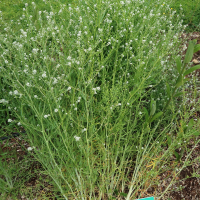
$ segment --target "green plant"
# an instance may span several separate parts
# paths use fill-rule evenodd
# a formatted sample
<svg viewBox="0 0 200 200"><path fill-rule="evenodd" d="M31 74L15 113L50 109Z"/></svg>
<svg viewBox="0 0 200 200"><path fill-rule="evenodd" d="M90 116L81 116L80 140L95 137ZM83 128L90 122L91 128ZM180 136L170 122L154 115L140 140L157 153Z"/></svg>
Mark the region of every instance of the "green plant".
<svg viewBox="0 0 200 200"><path fill-rule="evenodd" d="M23 14L19 21L20 29L12 29L16 26L16 22L9 24L4 23L3 31L0 36L1 45L0 74L5 91L2 98L9 102L6 107L13 115L7 122L13 125L22 126L27 132L28 140L34 148L35 157L39 160L50 177L56 189L60 192L64 199L73 198L101 198L107 195L111 200L114 195L126 196L127 199L139 197L137 191L150 180L149 187L162 170L162 164L167 163L171 155L178 146L176 139L171 140L165 134L177 130L174 124L179 113L177 108L172 108L179 103L175 96L176 89L180 88L183 82L179 75L190 71L186 71L178 65L178 71L173 68L174 61L169 59L169 53L176 54L176 48L181 42L178 37L180 32L185 30L179 19L170 7L159 2L149 2L148 6L140 1L117 2L113 0L108 2L78 1L73 5L58 1L55 9L50 1L45 4L50 10L46 11L36 3L31 5L26 4L23 10ZM165 91L165 83L169 81L177 86L170 94L170 87L168 84ZM164 152L162 146L168 140L168 149ZM147 170L147 166L153 166L153 170ZM189 58L193 47L189 47ZM169 110L168 107L169 103L173 103ZM155 163L150 164L155 156ZM128 188L128 192L124 191Z"/></svg>

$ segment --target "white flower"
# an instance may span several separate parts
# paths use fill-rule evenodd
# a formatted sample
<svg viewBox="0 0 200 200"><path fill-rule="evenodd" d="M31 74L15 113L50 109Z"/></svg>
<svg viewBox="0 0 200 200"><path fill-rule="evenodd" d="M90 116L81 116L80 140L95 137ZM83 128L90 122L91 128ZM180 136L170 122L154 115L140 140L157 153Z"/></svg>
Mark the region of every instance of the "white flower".
<svg viewBox="0 0 200 200"><path fill-rule="evenodd" d="M14 93L11 91L10 90L9 95L12 95Z"/></svg>
<svg viewBox="0 0 200 200"><path fill-rule="evenodd" d="M98 90L100 90L100 87L95 88Z"/></svg>
<svg viewBox="0 0 200 200"><path fill-rule="evenodd" d="M82 131L82 133L88 130L85 128L83 129L82 129L81 133Z"/></svg>
<svg viewBox="0 0 200 200"><path fill-rule="evenodd" d="M46 115L44 115L44 118L46 118L50 116L50 114Z"/></svg>
<svg viewBox="0 0 200 200"><path fill-rule="evenodd" d="M75 140L78 141L79 141L81 137L74 136Z"/></svg>
<svg viewBox="0 0 200 200"><path fill-rule="evenodd" d="M46 74L46 73L45 71L42 75L43 78L47 77Z"/></svg>
<svg viewBox="0 0 200 200"><path fill-rule="evenodd" d="M140 110L139 114L141 115L142 113Z"/></svg>
<svg viewBox="0 0 200 200"><path fill-rule="evenodd" d="M55 77L53 83L54 84L56 84L58 81Z"/></svg>
<svg viewBox="0 0 200 200"><path fill-rule="evenodd" d="M34 49L36 48L32 49L32 51L35 55L37 53L38 49Z"/></svg>
<svg viewBox="0 0 200 200"><path fill-rule="evenodd" d="M71 87L68 87L67 91L71 90Z"/></svg>
<svg viewBox="0 0 200 200"><path fill-rule="evenodd" d="M4 99L2 99L1 98L0 103L7 103L9 102Z"/></svg>
<svg viewBox="0 0 200 200"><path fill-rule="evenodd" d="M38 98L38 96L36 95L34 95L34 98Z"/></svg>
<svg viewBox="0 0 200 200"><path fill-rule="evenodd" d="M28 147L27 150L30 151L34 149L35 149L34 145L33 147Z"/></svg>
<svg viewBox="0 0 200 200"><path fill-rule="evenodd" d="M17 90L15 90L14 93L15 95L19 94Z"/></svg>
<svg viewBox="0 0 200 200"><path fill-rule="evenodd" d="M32 73L35 75L37 73L36 69L35 71L34 69Z"/></svg>
<svg viewBox="0 0 200 200"><path fill-rule="evenodd" d="M19 122L16 124L19 126L22 124Z"/></svg>
<svg viewBox="0 0 200 200"><path fill-rule="evenodd" d="M58 112L58 109L55 109L54 112Z"/></svg>
<svg viewBox="0 0 200 200"><path fill-rule="evenodd" d="M12 119L8 119L8 122L12 122Z"/></svg>

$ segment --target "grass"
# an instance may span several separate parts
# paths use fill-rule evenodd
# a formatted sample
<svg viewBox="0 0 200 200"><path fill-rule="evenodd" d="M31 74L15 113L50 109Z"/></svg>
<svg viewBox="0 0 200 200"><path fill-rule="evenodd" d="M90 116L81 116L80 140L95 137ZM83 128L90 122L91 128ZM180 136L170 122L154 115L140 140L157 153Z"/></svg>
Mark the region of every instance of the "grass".
<svg viewBox="0 0 200 200"><path fill-rule="evenodd" d="M1 125L2 135L13 129L24 129L27 133L27 141L35 148L33 153L29 152L27 159L31 162L35 159L40 162L44 169L41 173L48 176L55 189L55 197L58 191L61 199L114 199L123 196L127 199L134 199L142 197L141 189L146 190L154 184L159 174L170 168L174 168L181 162L183 168L189 163L181 161L181 156L174 151L180 147L184 148L190 139L199 134L196 130L200 122L190 119L193 114L187 104L187 96L185 92L185 80L180 78L188 72L195 43L190 43L184 62L178 54L181 41L179 37L184 30L189 31L188 26L181 24L189 21L198 28L198 12L189 19L184 13L185 4L181 7L168 1L163 2L153 1L105 1L79 1L75 2L61 1L37 1L33 2L21 1L13 3L2 0L1 7L3 24L0 28L1 54L0 60L1 94ZM21 184L17 181L20 175L24 175L21 168L27 169L30 163L16 163L15 167L9 169L3 161L0 166L1 182L0 194L5 198L9 195L17 196L18 190L24 187L25 178L21 178ZM169 165L169 160L174 154L177 159L173 166ZM187 84L195 84L195 76ZM194 7L197 12L200 8ZM23 194L28 191L21 190ZM195 98L195 90L192 98ZM2 159L9 155L3 155Z"/></svg>

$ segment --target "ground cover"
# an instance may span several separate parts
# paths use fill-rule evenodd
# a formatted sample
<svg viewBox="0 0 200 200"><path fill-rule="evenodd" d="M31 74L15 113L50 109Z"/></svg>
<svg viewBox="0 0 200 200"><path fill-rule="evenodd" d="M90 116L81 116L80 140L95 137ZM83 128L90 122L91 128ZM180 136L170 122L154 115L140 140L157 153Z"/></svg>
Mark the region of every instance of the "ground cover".
<svg viewBox="0 0 200 200"><path fill-rule="evenodd" d="M3 92L1 101L2 105L2 135L16 128L16 132L27 131L22 141L12 139L7 147L2 146L1 181L1 196L6 199L10 195L16 196L11 198L48 198L48 189L52 198L63 199L131 199L145 197L147 191L161 198L170 188L165 187L159 194L154 188L159 183L157 178L169 170L175 179L182 170L177 170L177 166L182 169L191 164L184 156L188 158L198 145L198 102L198 76L192 76L190 80L183 85L184 80L178 81L180 70L176 68L177 63L183 62L186 57L180 58L181 45L183 41L180 37L185 28L171 6L163 2L114 2L77 2L73 5L60 3L55 6L51 2L44 2L45 7L39 6L35 3L29 4L24 4L24 12L19 21L8 24L6 20L1 29L1 87ZM8 155L8 151L13 148L20 152L14 161L14 168L10 168L13 157ZM187 54L189 60L185 62L187 70L199 65L191 66L192 55ZM192 107L188 103L188 93L194 101ZM193 151L186 146L193 139ZM172 96L175 89L182 93L176 97ZM41 12L42 8L50 8L50 10ZM26 149L34 146L33 152ZM195 46L190 43L191 52ZM18 141L23 146L18 146Z"/></svg>

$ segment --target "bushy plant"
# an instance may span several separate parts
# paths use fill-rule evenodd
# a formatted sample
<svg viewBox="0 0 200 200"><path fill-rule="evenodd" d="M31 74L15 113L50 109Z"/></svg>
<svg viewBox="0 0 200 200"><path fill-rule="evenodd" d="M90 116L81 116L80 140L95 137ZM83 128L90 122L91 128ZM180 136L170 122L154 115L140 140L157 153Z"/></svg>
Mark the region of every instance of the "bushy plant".
<svg viewBox="0 0 200 200"><path fill-rule="evenodd" d="M35 3L31 4L34 15L30 15L27 9L31 5L25 4L24 13L20 20L22 27L19 35L12 31L12 24L5 24L5 33L0 35L1 46L0 71L3 90L2 103L15 115L12 119L8 119L9 123L14 123L24 127L31 143L35 148L36 156L44 166L65 199L90 196L94 197L97 187L99 199L106 193L111 198L114 191L117 187L122 193L126 187L127 176L125 172L128 166L136 166L127 197L130 197L137 186L136 182L142 181L138 176L138 172L144 167L144 155L151 155L162 152L161 143L167 139L166 133L175 128L171 126L175 121L176 114L179 108L166 109L167 102L177 104L177 101L171 98L168 88L175 88L176 82L179 75L177 69L172 65L176 62L170 57L177 54L180 41L179 34L185 29L179 19L167 3L138 1L81 1L74 6L64 4L58 1L61 10L55 12L49 1L52 12L40 10ZM174 141L165 155L175 147L178 141ZM168 115L174 113L173 117L163 116L163 109Z"/></svg>

